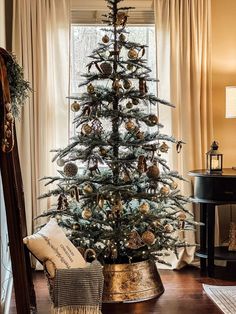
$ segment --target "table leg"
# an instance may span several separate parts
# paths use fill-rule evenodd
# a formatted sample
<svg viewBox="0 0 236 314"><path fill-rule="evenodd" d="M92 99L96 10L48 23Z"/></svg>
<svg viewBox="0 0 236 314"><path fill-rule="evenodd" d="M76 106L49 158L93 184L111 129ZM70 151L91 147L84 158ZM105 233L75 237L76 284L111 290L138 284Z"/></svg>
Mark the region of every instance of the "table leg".
<svg viewBox="0 0 236 314"><path fill-rule="evenodd" d="M205 224L202 226L200 226L200 251L205 253L206 251L206 243L207 239L206 235L207 221L207 204L205 203L200 203L200 222L201 222ZM206 270L206 258L200 258L200 266L201 272L205 272Z"/></svg>
<svg viewBox="0 0 236 314"><path fill-rule="evenodd" d="M214 245L215 227L215 205L213 204L207 204L207 215L208 217L207 222L207 226L208 244L207 250L208 260L208 273L209 277L214 277Z"/></svg>

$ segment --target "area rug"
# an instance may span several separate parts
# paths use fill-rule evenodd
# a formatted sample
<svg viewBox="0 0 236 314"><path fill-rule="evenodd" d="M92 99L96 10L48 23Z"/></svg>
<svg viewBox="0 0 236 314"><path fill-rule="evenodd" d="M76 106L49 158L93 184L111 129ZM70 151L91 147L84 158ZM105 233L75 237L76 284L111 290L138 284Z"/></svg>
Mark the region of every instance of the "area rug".
<svg viewBox="0 0 236 314"><path fill-rule="evenodd" d="M228 314L235 314L236 312L236 286L219 286L209 285L203 284L203 288L210 299L221 309L223 313Z"/></svg>

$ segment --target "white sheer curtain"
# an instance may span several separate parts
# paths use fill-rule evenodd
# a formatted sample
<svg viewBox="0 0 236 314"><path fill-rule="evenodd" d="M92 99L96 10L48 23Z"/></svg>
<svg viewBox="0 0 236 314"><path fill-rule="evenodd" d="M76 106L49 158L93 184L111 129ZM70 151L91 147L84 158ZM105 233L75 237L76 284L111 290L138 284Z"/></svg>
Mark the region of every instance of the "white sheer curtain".
<svg viewBox="0 0 236 314"><path fill-rule="evenodd" d="M21 118L17 125L18 142L24 186L25 191L26 211L28 232L31 233L34 227L33 218L49 205L46 200L42 201L37 200L38 196L45 192L44 184L38 180L45 175L52 175L55 171L51 161L52 157L51 148L62 147L66 144L68 132L67 111L67 100L69 80L69 30L70 24L69 19L70 7L70 0L13 0L13 50L24 69L25 78L29 81L33 89L32 94L28 102L24 106Z"/></svg>
<svg viewBox="0 0 236 314"><path fill-rule="evenodd" d="M154 0L154 5L156 25L157 42L158 78L160 79L159 90L159 97L168 99L177 107L173 110L164 112L169 115L170 125L170 130L177 139L181 139L187 143L180 154L175 154L173 158L173 168L179 171L185 178L189 179L187 175L188 171L205 167L205 154L209 147L212 139L212 117L211 94L211 0ZM186 264L191 263L194 257L194 248L181 249L179 261L173 255L168 259L172 264L172 268L179 268ZM183 236L188 243L195 243L194 232L186 232ZM190 183L182 185L182 189L185 195L192 195ZM166 116L162 118L167 120Z"/></svg>

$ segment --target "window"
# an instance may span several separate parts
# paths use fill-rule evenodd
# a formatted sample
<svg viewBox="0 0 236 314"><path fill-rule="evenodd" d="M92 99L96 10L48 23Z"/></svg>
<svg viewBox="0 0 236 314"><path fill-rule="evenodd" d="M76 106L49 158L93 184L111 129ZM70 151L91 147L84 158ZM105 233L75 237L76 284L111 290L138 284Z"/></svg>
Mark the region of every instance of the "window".
<svg viewBox="0 0 236 314"><path fill-rule="evenodd" d="M71 29L71 95L75 95L77 96L86 90L86 86L78 88L78 85L82 83L85 79L82 75L87 72L86 65L91 61L88 57L94 49L98 47L98 43L101 42L101 39L104 35L105 31L101 29L105 26L86 25L72 24ZM145 52L145 56L148 61L148 66L153 70L150 74L151 78L156 78L156 59L155 36L155 30L154 26L150 25L146 26L142 25L143 26L127 26L126 30L130 33L127 36L128 40L138 42L142 44L146 44L148 47ZM148 82L148 88L149 92L155 94L155 96L157 92L156 87L156 82ZM70 131L70 135L73 136L75 131L75 128L73 124L74 113L71 112L70 123L71 127ZM105 80L99 84L107 84L109 80ZM104 121L105 125L107 123Z"/></svg>

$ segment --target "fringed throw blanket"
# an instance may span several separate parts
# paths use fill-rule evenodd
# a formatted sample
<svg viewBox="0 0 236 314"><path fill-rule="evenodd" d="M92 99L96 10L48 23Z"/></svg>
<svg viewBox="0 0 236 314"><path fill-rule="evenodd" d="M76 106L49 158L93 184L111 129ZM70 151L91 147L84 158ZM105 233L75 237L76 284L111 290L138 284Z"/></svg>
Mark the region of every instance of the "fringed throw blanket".
<svg viewBox="0 0 236 314"><path fill-rule="evenodd" d="M104 282L102 267L98 261L94 261L85 268L67 269L57 269L55 278L50 282L50 292L53 305L51 310L51 314L57 314L61 313L66 314L101 314L101 307L103 288L103 280Z"/></svg>

